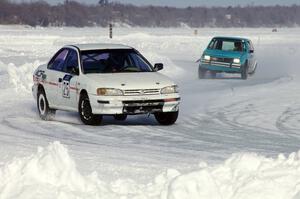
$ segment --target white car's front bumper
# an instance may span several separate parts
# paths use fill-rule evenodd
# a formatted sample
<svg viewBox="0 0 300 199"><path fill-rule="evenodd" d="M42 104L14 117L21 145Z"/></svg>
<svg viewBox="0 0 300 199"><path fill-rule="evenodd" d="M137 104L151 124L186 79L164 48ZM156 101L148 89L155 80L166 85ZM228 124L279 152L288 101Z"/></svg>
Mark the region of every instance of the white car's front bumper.
<svg viewBox="0 0 300 199"><path fill-rule="evenodd" d="M159 112L174 112L179 110L180 98L179 94L175 93L175 94L164 95L132 96L103 96L89 95L90 101L92 108L93 114L113 115L118 114L141 114Z"/></svg>

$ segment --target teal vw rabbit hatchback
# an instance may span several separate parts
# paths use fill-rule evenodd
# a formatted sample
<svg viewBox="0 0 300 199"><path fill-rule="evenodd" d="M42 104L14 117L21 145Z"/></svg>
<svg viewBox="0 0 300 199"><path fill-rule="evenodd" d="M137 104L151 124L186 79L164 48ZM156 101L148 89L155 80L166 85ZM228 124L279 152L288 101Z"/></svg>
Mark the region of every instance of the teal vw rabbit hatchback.
<svg viewBox="0 0 300 199"><path fill-rule="evenodd" d="M207 71L210 71L211 75L215 77L217 73L223 72L228 73L240 73L242 79L248 79L248 74L252 74L255 72L257 65L257 61L255 55L254 48L251 40L243 38L233 37L214 37L209 44L207 48L204 52L201 58L198 73L200 79L204 78Z"/></svg>

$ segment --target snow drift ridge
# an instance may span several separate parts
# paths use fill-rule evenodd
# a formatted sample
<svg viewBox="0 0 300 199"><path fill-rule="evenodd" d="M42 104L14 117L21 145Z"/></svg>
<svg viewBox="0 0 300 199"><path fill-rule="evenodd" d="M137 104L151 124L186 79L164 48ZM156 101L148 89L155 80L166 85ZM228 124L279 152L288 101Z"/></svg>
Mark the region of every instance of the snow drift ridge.
<svg viewBox="0 0 300 199"><path fill-rule="evenodd" d="M142 185L138 184L132 180L118 180L112 183L107 183L100 180L96 173L86 176L82 175L76 168L76 164L69 154L67 149L63 145L58 142L53 142L46 148L39 148L36 154L23 158L15 159L0 168L0 199L14 198L19 199L50 198L67 199L76 198L126 198L143 199L150 198L173 199L239 199L300 199L300 153L293 153L287 158L283 155L279 155L277 159L266 158L255 154L238 154L234 155L222 164L212 167L205 164L201 163L199 170L188 174L181 174L175 170L169 170L162 174L156 177L154 181L146 185Z"/></svg>
<svg viewBox="0 0 300 199"><path fill-rule="evenodd" d="M31 88L33 84L33 80L32 79L33 73L37 66L41 65L41 61L37 60L35 62L31 63L26 63L20 66L16 66L16 65L12 63L6 64L0 61L0 70L1 80L6 79L9 81L7 82L2 82L7 84L3 85L4 86L6 85L7 88L11 88L11 87L18 91L20 91L31 92Z"/></svg>

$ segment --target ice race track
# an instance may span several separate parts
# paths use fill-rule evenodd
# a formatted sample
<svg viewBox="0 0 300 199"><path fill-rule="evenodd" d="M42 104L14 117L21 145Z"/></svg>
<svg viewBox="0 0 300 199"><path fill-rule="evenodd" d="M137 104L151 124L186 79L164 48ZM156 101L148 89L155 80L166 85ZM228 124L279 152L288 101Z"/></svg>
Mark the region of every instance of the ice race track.
<svg viewBox="0 0 300 199"><path fill-rule="evenodd" d="M115 28L113 40L108 39L108 30L100 28L32 28L21 26L0 26L0 199L103 199L245 199L300 199L300 129L300 29L280 29L275 34L269 29L198 29L198 35L194 35L194 29L186 28L169 29ZM117 122L109 117L104 117L104 124L100 126L84 126L76 113L58 112L54 121L44 122L37 116L36 105L31 93L32 73L39 64L46 62L61 47L66 44L111 42L125 44L135 47L153 63L164 62L165 68L162 73L174 79L180 87L182 100L179 121L173 126L159 126L152 116L134 116L123 122ZM238 75L218 74L216 79L199 80L197 74L198 64L194 62L199 58L212 36L246 36L254 42L259 63L257 73L246 81L240 79Z"/></svg>

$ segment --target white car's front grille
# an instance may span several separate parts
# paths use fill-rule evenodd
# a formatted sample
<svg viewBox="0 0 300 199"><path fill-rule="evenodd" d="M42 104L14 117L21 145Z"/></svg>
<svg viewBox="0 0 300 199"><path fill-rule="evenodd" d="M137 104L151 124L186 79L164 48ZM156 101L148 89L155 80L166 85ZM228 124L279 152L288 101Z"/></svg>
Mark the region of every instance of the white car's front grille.
<svg viewBox="0 0 300 199"><path fill-rule="evenodd" d="M130 90L124 90L124 95L127 96L132 96L147 95L156 95L160 94L160 89L132 89Z"/></svg>

